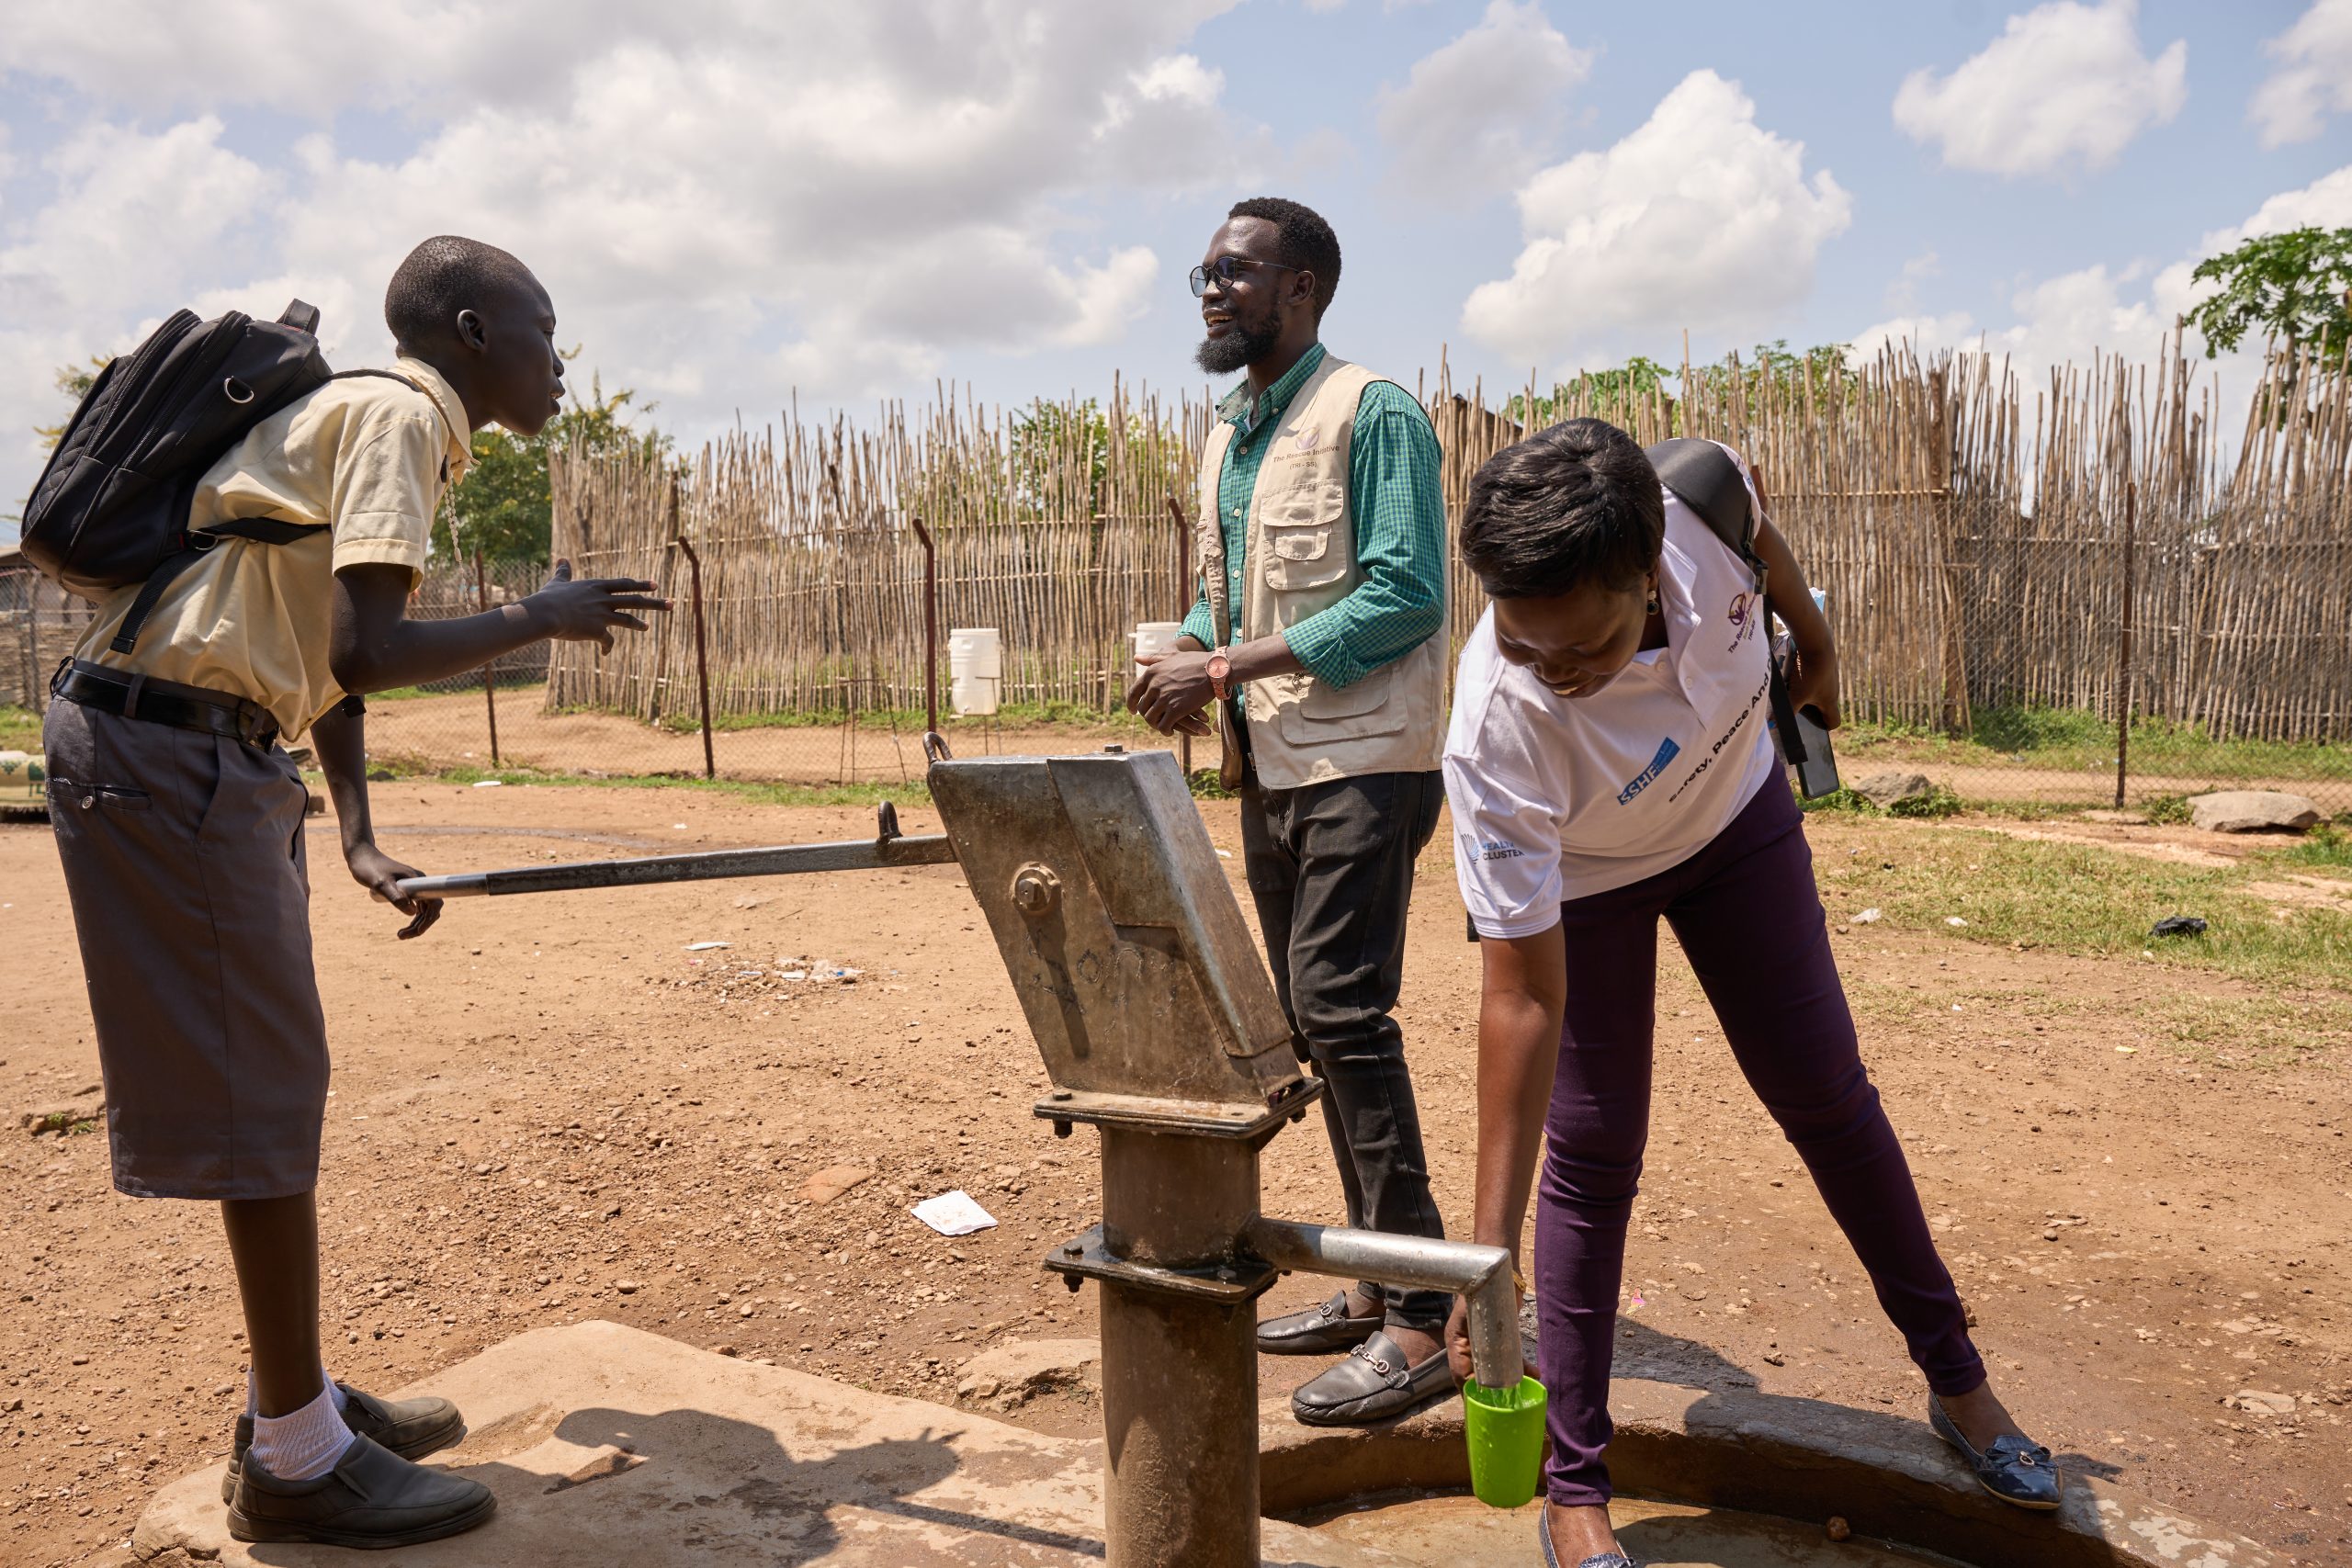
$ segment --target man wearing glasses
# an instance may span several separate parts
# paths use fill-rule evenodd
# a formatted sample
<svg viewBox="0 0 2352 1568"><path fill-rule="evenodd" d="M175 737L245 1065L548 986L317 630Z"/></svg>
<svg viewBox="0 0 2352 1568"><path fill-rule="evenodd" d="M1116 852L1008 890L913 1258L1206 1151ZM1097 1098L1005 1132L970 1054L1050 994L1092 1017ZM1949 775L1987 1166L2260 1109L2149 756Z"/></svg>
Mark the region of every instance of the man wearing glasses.
<svg viewBox="0 0 2352 1568"><path fill-rule="evenodd" d="M1224 400L1202 457L1197 532L1204 583L1174 653L1146 659L1126 703L1162 733L1208 734L1202 710L1216 703L1227 734L1228 781L1240 784L1246 870L1278 992L1300 1048L1327 1083L1323 1105L1351 1225L1441 1237L1400 1029L1395 1021L1414 865L1442 807L1445 694L1446 536L1435 433L1411 393L1327 352L1317 333L1340 276L1340 247L1324 219L1295 201L1259 197L1236 204L1190 277L1206 327L1197 363L1213 376L1247 373ZM1440 1337L1450 1303L1443 1293L1359 1283L1318 1307L1262 1322L1258 1345L1265 1354L1350 1354L1294 1394L1298 1419L1317 1426L1362 1425L1402 1416L1454 1391Z"/></svg>

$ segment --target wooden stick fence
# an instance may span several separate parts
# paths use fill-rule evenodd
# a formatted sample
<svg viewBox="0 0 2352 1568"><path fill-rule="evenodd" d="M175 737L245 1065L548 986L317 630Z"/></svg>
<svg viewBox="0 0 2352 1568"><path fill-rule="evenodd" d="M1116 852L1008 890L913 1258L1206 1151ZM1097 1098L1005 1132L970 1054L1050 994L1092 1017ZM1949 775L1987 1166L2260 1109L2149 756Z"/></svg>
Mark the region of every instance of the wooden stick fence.
<svg viewBox="0 0 2352 1568"><path fill-rule="evenodd" d="M2028 389L2005 358L1970 354L1927 361L1893 348L1862 365L1685 367L1678 395L1589 379L1521 398L1540 421L1600 416L1647 441L1687 433L1724 440L1753 457L1811 579L1830 595L1849 716L1965 732L1986 710L2029 705L2117 712L2122 619L2121 498L2136 484L2134 708L2227 736L2342 740L2352 729L2352 364L2274 360L2262 379L2233 461L2225 465L2211 399L2174 338L2152 366L2103 356ZM944 625L998 626L1006 645L1005 700L1106 712L1119 703L1134 623L1180 615L1196 594L1166 498L1193 512L1193 463L1213 411L1197 396L1163 400L1115 381L1106 404L1073 398L1001 412L942 395L929 409L888 405L871 428L786 415L778 431L732 434L674 469L634 457L559 457L554 466L558 548L584 574L664 577L681 536L702 552L714 712L822 716L920 707L923 687L922 553L907 522L919 514L933 526ZM567 644L553 654L547 701L650 716L691 705L664 688L692 668L691 626L673 615L661 635L626 639L608 656ZM1457 520L1476 467L1523 432L1477 381L1457 392L1443 357L1425 397L1442 450L1448 514ZM1458 642L1484 609L1476 584L1456 568L1452 633Z"/></svg>

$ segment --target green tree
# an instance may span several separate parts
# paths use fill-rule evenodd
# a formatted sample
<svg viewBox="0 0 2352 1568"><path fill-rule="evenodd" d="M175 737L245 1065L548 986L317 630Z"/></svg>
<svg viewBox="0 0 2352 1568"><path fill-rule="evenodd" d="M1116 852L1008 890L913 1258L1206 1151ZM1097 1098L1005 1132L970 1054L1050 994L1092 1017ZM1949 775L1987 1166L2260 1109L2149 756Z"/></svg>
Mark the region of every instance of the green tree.
<svg viewBox="0 0 2352 1568"><path fill-rule="evenodd" d="M631 414L650 412L653 404L636 406L634 390L625 389L607 397L594 378L588 400L575 400L537 436L520 437L495 426L475 432L471 440L473 463L465 479L449 491L434 523L432 551L436 558L452 558L479 550L487 559L548 563L551 548L552 502L548 455L551 449L570 450L576 444L594 456L632 453L655 461L671 450L671 439L657 429L632 425Z"/></svg>
<svg viewBox="0 0 2352 1568"><path fill-rule="evenodd" d="M2204 260L2191 272L2192 280L2218 282L2221 289L2190 310L2187 319L2205 338L2208 356L2236 348L2248 333L2257 329L2292 353L2305 346L2340 351L2352 334L2352 228L2306 228L2255 238L2222 254Z"/></svg>
<svg viewBox="0 0 2352 1568"><path fill-rule="evenodd" d="M54 379L55 387L76 408L92 388L97 377L110 362L110 356L90 355L85 365L69 365L58 367ZM36 428L35 434L41 439L44 450L53 450L64 433L67 423L62 420L58 425Z"/></svg>
<svg viewBox="0 0 2352 1568"><path fill-rule="evenodd" d="M1545 427L1566 416L1568 411L1578 406L1610 410L1630 400L1661 392L1672 372L1664 364L1637 355L1620 367L1579 372L1575 381L1555 382L1550 396L1538 395L1531 415L1525 392L1512 394L1503 411L1510 419L1530 429Z"/></svg>

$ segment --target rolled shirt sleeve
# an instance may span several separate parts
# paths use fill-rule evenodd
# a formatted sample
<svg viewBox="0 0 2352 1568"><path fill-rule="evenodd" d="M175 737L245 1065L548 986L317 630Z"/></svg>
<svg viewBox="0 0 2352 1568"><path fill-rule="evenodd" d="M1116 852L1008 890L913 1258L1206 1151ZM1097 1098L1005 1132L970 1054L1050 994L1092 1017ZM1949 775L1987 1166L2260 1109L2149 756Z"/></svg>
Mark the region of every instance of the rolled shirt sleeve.
<svg viewBox="0 0 2352 1568"><path fill-rule="evenodd" d="M413 581L421 576L429 550L432 513L440 494L448 440L439 416L430 408L385 403L379 415L361 421L347 435L344 451L336 457L331 503L334 571L360 564L389 564L409 568Z"/></svg>
<svg viewBox="0 0 2352 1568"><path fill-rule="evenodd" d="M1559 922L1563 881L1559 818L1532 790L1474 758L1456 753L1444 758L1443 772L1456 837L1455 855L1460 890L1474 926L1481 936L1506 939L1537 935Z"/></svg>
<svg viewBox="0 0 2352 1568"><path fill-rule="evenodd" d="M1183 620L1181 635L1190 636L1204 648L1217 647L1214 617L1207 594L1204 589Z"/></svg>
<svg viewBox="0 0 2352 1568"><path fill-rule="evenodd" d="M1401 657L1440 630L1445 617L1446 527L1441 484L1441 452L1429 419L1408 392L1391 382L1375 382L1364 389L1351 434L1350 502L1363 581L1346 598L1286 629L1283 635L1306 671L1330 686L1344 687Z"/></svg>

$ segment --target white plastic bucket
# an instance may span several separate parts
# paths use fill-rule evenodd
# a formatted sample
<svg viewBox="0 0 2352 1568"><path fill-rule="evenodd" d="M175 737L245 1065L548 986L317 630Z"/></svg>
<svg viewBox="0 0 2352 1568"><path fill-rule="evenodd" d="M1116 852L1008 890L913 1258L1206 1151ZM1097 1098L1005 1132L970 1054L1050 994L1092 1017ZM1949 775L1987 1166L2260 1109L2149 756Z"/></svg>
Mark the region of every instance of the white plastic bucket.
<svg viewBox="0 0 2352 1568"><path fill-rule="evenodd" d="M1139 623L1131 636L1136 659L1165 655L1174 650L1176 642L1182 632L1182 623L1171 621L1148 621Z"/></svg>
<svg viewBox="0 0 2352 1568"><path fill-rule="evenodd" d="M959 716L989 716L999 709L1002 667L1001 637L998 627L952 628L948 637L952 707Z"/></svg>

